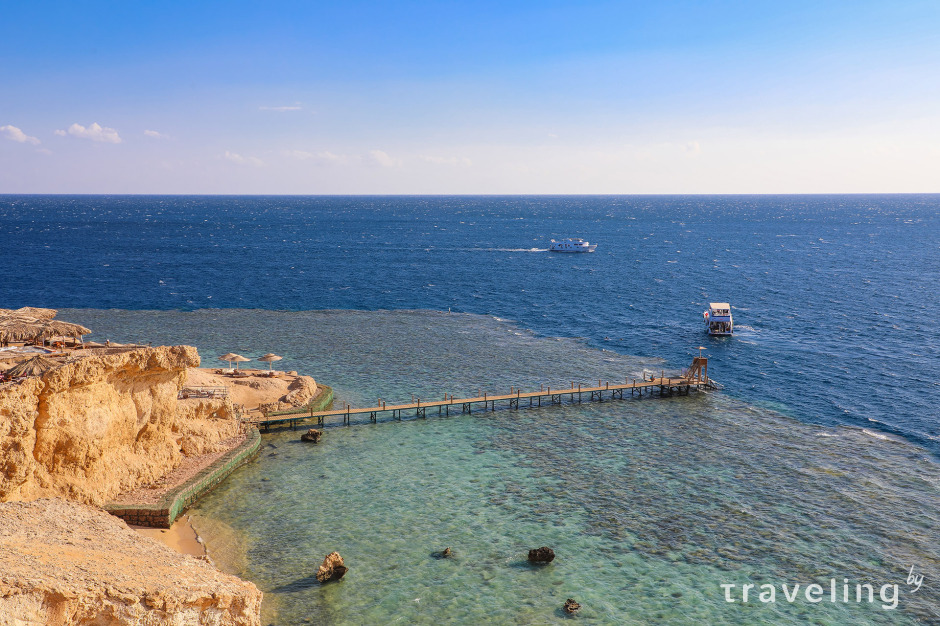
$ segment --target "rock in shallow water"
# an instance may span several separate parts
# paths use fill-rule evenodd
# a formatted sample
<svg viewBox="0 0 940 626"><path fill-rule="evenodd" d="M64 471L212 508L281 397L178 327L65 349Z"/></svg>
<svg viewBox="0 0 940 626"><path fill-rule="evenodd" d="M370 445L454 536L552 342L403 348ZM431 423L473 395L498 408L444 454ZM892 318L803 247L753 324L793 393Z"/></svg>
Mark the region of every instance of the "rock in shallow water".
<svg viewBox="0 0 940 626"><path fill-rule="evenodd" d="M551 548L542 546L544 547L529 550L528 555L528 559L530 563L535 563L542 564L549 563L555 559L555 553Z"/></svg>
<svg viewBox="0 0 940 626"><path fill-rule="evenodd" d="M348 570L338 552L333 552L326 556L323 562L316 572L316 577L320 584L341 579Z"/></svg>
<svg viewBox="0 0 940 626"><path fill-rule="evenodd" d="M569 598L564 604L563 609L566 613L572 614L578 611L582 606L573 599Z"/></svg>
<svg viewBox="0 0 940 626"><path fill-rule="evenodd" d="M318 443L323 434L321 430L311 428L305 433L301 436L301 440L308 442Z"/></svg>

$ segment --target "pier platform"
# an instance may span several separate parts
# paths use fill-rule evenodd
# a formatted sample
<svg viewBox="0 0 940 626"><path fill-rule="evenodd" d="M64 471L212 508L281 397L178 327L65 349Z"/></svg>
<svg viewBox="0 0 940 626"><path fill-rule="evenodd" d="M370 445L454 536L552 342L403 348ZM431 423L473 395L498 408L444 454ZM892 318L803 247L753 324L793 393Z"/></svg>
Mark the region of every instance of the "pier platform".
<svg viewBox="0 0 940 626"><path fill-rule="evenodd" d="M507 394L484 394L472 397L456 398L451 394L444 393L441 400L423 400L419 398L409 403L389 404L383 401L376 406L359 408L348 406L338 409L315 411L304 408L267 414L263 418L252 420L261 430L267 430L272 426L284 425L294 427L298 424L315 420L317 425L323 426L328 419L340 420L347 426L357 417L368 417L368 422L375 423L382 414L397 420L407 417L427 417L428 409L442 416L458 413L467 414L483 410L495 411L498 404L501 408L518 409L522 406L535 407L544 405L562 404L566 400L573 404L588 401L623 400L627 392L630 397L686 395L693 391L716 389L718 385L707 376L707 357L694 357L691 367L678 377L652 376L648 379L627 379L622 383L603 382L599 380L597 386L573 385L569 388L555 389L543 386L539 391L524 391L514 388Z"/></svg>

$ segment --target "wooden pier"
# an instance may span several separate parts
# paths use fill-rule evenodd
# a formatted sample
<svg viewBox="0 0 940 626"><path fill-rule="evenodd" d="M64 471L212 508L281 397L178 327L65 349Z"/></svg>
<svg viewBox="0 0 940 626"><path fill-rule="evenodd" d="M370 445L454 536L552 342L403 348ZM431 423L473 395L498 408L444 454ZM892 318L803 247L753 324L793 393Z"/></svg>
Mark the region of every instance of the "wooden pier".
<svg viewBox="0 0 940 626"><path fill-rule="evenodd" d="M321 411L302 409L267 414L263 419L254 420L255 424L264 430L276 425L289 425L293 427L308 420L316 420L317 425L324 425L326 418L342 418L342 424L349 425L354 417L367 416L370 422L376 423L380 414L390 415L394 419L400 420L406 416L425 418L429 409L437 411L437 415L450 415L451 411L469 414L476 410L495 411L498 403L504 408L518 409L522 406L539 407L545 402L549 405L561 404L567 399L571 404L586 401L623 400L627 391L630 397L688 395L692 390L714 389L719 386L707 376L707 357L694 357L692 366L679 377L665 377L663 372L660 377L627 380L623 383L599 382L597 386L573 385L569 388L555 389L544 387L537 391L524 391L514 388L507 394L492 395L485 393L474 397L454 398L452 394L443 394L443 400L417 400L413 402L400 404L388 404L383 401L372 407L358 408L350 407Z"/></svg>

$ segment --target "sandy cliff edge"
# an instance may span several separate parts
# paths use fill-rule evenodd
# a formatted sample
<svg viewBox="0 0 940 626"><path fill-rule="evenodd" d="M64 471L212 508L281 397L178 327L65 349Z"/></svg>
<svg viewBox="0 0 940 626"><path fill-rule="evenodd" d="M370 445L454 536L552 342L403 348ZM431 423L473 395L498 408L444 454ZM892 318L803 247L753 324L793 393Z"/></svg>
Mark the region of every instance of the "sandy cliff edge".
<svg viewBox="0 0 940 626"><path fill-rule="evenodd" d="M0 500L31 500L41 497L57 496L93 504L101 504L120 492L157 479L180 463L181 451L174 430L177 419L177 395L184 382L186 369L200 364L196 348L188 346L139 348L123 353L80 358L46 374L2 387L0 398Z"/></svg>
<svg viewBox="0 0 940 626"><path fill-rule="evenodd" d="M253 626L260 624L261 593L254 584L220 572L203 559L179 554L153 540L140 536L120 520L92 507L59 499L42 499L31 502L7 502L0 505L0 625L60 625L102 623L152 625L169 623Z"/></svg>

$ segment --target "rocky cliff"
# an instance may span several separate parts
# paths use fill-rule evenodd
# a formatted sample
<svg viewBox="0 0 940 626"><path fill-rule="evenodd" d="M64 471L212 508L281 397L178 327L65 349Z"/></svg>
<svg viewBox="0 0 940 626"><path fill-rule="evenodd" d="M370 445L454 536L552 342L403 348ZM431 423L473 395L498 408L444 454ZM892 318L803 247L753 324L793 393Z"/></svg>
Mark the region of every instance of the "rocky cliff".
<svg viewBox="0 0 940 626"><path fill-rule="evenodd" d="M235 422L223 406L192 409L193 415L201 418L196 426L189 425L184 417L177 421L178 393L184 381L186 368L198 366L199 358L195 348L186 346L140 348L125 353L83 357L45 374L0 388L0 501L36 499L40 497L57 496L99 505L121 492L155 480L179 464L183 441L193 452L201 448L197 442L215 424L221 431L204 439L204 446L227 437Z"/></svg>
<svg viewBox="0 0 940 626"><path fill-rule="evenodd" d="M261 592L253 584L222 573L202 559L176 553L152 539L139 536L120 520L92 507L57 499L43 499L28 503L10 502L0 505L0 626L67 626L75 624L195 625L199 624L253 626L260 623Z"/></svg>

